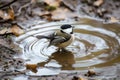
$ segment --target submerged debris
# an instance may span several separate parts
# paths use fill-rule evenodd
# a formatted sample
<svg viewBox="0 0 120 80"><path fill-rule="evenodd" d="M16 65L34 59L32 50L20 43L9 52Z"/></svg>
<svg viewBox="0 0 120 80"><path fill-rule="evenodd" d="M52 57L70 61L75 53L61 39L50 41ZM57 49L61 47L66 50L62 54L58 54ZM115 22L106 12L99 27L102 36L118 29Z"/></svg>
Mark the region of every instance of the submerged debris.
<svg viewBox="0 0 120 80"><path fill-rule="evenodd" d="M90 77L97 75L95 74L97 73L93 70L88 70L88 72L84 75Z"/></svg>
<svg viewBox="0 0 120 80"><path fill-rule="evenodd" d="M26 64L26 69L30 70L35 73L37 72L37 64Z"/></svg>

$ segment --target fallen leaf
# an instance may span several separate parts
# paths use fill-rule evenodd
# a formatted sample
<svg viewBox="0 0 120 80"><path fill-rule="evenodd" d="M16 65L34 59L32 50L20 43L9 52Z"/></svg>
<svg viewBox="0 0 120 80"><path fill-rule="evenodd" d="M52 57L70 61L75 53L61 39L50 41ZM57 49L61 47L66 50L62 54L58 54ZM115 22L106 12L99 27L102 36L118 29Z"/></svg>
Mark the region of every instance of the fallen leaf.
<svg viewBox="0 0 120 80"><path fill-rule="evenodd" d="M52 19L55 20L63 20L69 18L77 17L77 14L73 12L66 8L57 8L57 10L56 10L51 13L52 15Z"/></svg>
<svg viewBox="0 0 120 80"><path fill-rule="evenodd" d="M24 30L19 27L17 26L19 25L14 25L10 28L5 28L0 31L1 36L2 35L8 33L6 34L12 33L17 36L18 36L24 33Z"/></svg>
<svg viewBox="0 0 120 80"><path fill-rule="evenodd" d="M49 21L52 21L51 16L51 12L47 11L42 11L38 8L37 8L33 10L33 15L36 15L41 17Z"/></svg>
<svg viewBox="0 0 120 80"><path fill-rule="evenodd" d="M6 11L0 10L0 18L1 18L5 20L14 20L14 12L12 8L11 8Z"/></svg>
<svg viewBox="0 0 120 80"><path fill-rule="evenodd" d="M0 35L6 34L7 33L11 33L10 28L5 28L0 31Z"/></svg>
<svg viewBox="0 0 120 80"><path fill-rule="evenodd" d="M4 13L1 9L0 11L0 18L3 18L4 14Z"/></svg>
<svg viewBox="0 0 120 80"><path fill-rule="evenodd" d="M13 34L17 36L18 36L24 33L24 30L22 29L17 25L13 25L11 29L10 29Z"/></svg>
<svg viewBox="0 0 120 80"><path fill-rule="evenodd" d="M60 4L61 0L45 0L43 1L49 5L49 6L53 6L58 7Z"/></svg>
<svg viewBox="0 0 120 80"><path fill-rule="evenodd" d="M98 7L103 4L104 0L98 0L94 2L93 5Z"/></svg>
<svg viewBox="0 0 120 80"><path fill-rule="evenodd" d="M14 20L14 16L15 18L14 13L14 12L13 8L12 8L8 9L8 11L9 19Z"/></svg>
<svg viewBox="0 0 120 80"><path fill-rule="evenodd" d="M118 22L120 21L115 18L115 17L111 17L110 20L110 22Z"/></svg>
<svg viewBox="0 0 120 80"><path fill-rule="evenodd" d="M47 11L43 11L38 8L34 9L33 9L32 13L34 14L32 15L44 16L49 14L51 13Z"/></svg>

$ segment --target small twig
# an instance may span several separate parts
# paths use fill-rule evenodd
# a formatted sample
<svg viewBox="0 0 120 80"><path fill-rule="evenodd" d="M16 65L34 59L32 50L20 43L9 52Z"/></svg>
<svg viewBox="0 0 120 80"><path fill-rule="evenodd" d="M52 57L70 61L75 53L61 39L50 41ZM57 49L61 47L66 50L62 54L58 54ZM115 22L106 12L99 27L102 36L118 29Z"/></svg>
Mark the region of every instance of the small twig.
<svg viewBox="0 0 120 80"><path fill-rule="evenodd" d="M88 13L82 8L81 7L82 12L86 13L85 14L90 16L89 13Z"/></svg>
<svg viewBox="0 0 120 80"><path fill-rule="evenodd" d="M14 0L9 3L2 6L0 6L0 9L4 8L11 5L12 4L18 0Z"/></svg>
<svg viewBox="0 0 120 80"><path fill-rule="evenodd" d="M7 23L12 21L8 19L9 20L0 20L0 23Z"/></svg>
<svg viewBox="0 0 120 80"><path fill-rule="evenodd" d="M23 74L25 75L26 70L22 71L20 71L14 72L13 71L7 72L3 72L3 75L0 76L0 79L6 76L16 75Z"/></svg>
<svg viewBox="0 0 120 80"><path fill-rule="evenodd" d="M1 44L0 43L0 47L4 47L3 48L8 50L12 52L13 53L17 53L15 51L10 48L7 47Z"/></svg>
<svg viewBox="0 0 120 80"><path fill-rule="evenodd" d="M63 1L60 3L67 8L72 11L74 11L76 10L71 7L67 5L68 4Z"/></svg>
<svg viewBox="0 0 120 80"><path fill-rule="evenodd" d="M21 13L22 9L28 7L31 3L32 2L28 3L19 8L18 13L14 16L19 16Z"/></svg>

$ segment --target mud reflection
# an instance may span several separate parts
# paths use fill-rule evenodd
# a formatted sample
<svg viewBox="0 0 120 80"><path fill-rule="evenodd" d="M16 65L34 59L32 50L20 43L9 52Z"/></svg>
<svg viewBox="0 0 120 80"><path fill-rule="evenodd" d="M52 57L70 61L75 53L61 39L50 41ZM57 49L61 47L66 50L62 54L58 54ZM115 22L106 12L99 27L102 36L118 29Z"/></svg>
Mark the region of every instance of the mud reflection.
<svg viewBox="0 0 120 80"><path fill-rule="evenodd" d="M46 66L44 65L48 63L52 60L56 60L57 61L60 66L61 64L61 69L64 70L74 70L75 68L74 69L73 65L75 62L74 56L72 52L67 50L65 51L60 51L54 52L48 60L48 61L40 63L39 62L39 66ZM54 67L54 66L55 65L51 66Z"/></svg>

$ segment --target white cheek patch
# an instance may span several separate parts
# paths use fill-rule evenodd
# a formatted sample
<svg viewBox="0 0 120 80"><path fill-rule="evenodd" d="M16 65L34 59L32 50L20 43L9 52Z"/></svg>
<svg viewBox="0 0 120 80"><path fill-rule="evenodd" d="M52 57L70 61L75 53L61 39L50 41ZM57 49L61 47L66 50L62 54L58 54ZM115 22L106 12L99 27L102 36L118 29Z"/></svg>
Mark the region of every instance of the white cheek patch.
<svg viewBox="0 0 120 80"><path fill-rule="evenodd" d="M72 28L67 28L69 29L64 29L63 31L70 34L72 32Z"/></svg>

